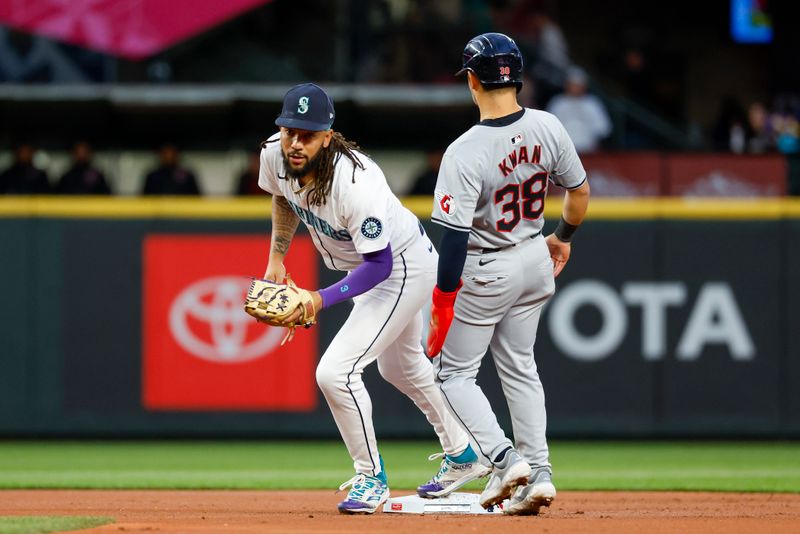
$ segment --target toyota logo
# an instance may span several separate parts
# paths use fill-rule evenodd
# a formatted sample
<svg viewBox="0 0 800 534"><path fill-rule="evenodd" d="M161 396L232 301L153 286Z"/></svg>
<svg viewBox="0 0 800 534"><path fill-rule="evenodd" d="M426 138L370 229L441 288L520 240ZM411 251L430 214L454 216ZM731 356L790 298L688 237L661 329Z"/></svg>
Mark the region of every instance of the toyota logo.
<svg viewBox="0 0 800 534"><path fill-rule="evenodd" d="M171 333L182 348L198 358L219 363L238 363L258 358L265 355L278 346L284 334L280 329L258 324L244 312L242 304L251 281L245 277L221 276L203 279L185 288L173 301L168 315Z"/></svg>

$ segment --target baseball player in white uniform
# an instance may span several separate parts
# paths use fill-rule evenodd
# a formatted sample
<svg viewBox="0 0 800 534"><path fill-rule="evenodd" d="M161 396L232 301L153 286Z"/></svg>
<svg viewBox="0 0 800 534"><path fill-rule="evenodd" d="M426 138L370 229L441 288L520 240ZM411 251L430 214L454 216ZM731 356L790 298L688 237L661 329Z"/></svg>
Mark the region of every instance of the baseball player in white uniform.
<svg viewBox="0 0 800 534"><path fill-rule="evenodd" d="M337 506L342 513L373 513L390 495L373 427L371 401L362 381L363 369L377 359L380 375L413 400L435 429L444 452L439 472L417 491L425 497L445 496L467 482L488 474L470 445L468 436L445 407L441 393L434 382L433 369L421 347L422 319L421 308L435 284L438 255L416 217L401 204L391 191L379 166L332 128L335 114L333 103L324 90L313 84L301 84L290 89L283 100L283 111L276 121L281 130L264 143L260 158L259 186L273 195L272 238L265 279L281 282L287 276L283 261L300 220L304 223L328 268L349 272L340 282L312 293L317 311L352 298L355 304L348 318L322 356L315 375L353 461L356 475L339 488L351 487L345 500Z"/></svg>
<svg viewBox="0 0 800 534"><path fill-rule="evenodd" d="M546 438L546 418L544 394L532 353L541 309L554 291L554 280L570 257L570 238L583 219L588 205L589 189L584 170L571 141L560 121L549 113L520 107L515 96L522 84L522 57L514 41L502 34L490 33L473 38L465 48L462 72L467 72L469 89L480 111L480 122L454 141L445 153L437 181L432 219L446 228L441 244L437 284L434 290L428 353L437 368L437 380L450 409L468 432L483 460L494 467L479 502L486 508L511 498L506 514L537 514L541 506L548 506L556 496ZM514 443L505 436L489 403L475 380L486 349L490 347L512 418ZM544 204L549 180L566 189L562 218L554 234L542 238Z"/></svg>

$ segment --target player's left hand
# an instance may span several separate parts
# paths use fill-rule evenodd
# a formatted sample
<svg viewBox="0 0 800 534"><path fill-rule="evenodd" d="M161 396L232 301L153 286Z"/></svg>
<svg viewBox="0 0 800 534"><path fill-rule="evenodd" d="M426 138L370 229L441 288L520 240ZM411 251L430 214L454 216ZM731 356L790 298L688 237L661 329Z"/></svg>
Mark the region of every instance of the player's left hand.
<svg viewBox="0 0 800 534"><path fill-rule="evenodd" d="M553 234L550 234L545 238L550 254L551 259L553 263L554 277L558 276L565 266L569 259L571 251L571 243L562 241Z"/></svg>
<svg viewBox="0 0 800 534"><path fill-rule="evenodd" d="M296 286L287 273L286 284L275 283L269 280L259 279L253 279L245 300L244 307L245 311L259 321L274 326L286 327L288 331L281 344L291 341L298 326L308 327L315 324L318 311L322 309L322 299L319 292L305 290Z"/></svg>
<svg viewBox="0 0 800 534"><path fill-rule="evenodd" d="M299 323L303 317L304 313L301 307L297 307L291 315L285 318L278 326L282 326L289 327ZM318 314L322 308L322 299L320 293L317 291L308 291L312 298L314 309L314 315Z"/></svg>

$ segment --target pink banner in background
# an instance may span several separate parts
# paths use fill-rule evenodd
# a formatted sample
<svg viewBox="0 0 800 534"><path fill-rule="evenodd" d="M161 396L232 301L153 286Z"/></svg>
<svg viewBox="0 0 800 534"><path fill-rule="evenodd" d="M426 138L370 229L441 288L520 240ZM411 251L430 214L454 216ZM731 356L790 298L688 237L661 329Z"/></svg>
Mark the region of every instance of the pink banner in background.
<svg viewBox="0 0 800 534"><path fill-rule="evenodd" d="M759 155L708 154L674 154L666 159L667 195L689 197L769 197L782 196L787 193L787 162L785 157L779 154Z"/></svg>
<svg viewBox="0 0 800 534"><path fill-rule="evenodd" d="M637 153L595 153L581 156L593 194L598 196L615 197L648 197L662 195L663 187L663 156L656 152L639 152Z"/></svg>
<svg viewBox="0 0 800 534"><path fill-rule="evenodd" d="M219 24L252 8L266 3L271 0L1 0L0 5L0 23L19 29L65 41L72 44L131 59L141 59L153 55L178 42Z"/></svg>

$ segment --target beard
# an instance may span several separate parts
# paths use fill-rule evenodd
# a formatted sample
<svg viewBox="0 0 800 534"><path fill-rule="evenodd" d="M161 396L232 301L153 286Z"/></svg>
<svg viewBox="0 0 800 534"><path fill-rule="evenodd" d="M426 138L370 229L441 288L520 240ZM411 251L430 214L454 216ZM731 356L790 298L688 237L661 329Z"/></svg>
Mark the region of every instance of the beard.
<svg viewBox="0 0 800 534"><path fill-rule="evenodd" d="M315 172L319 166L321 161L321 157L325 149L321 148L313 158L309 159L301 168L296 168L292 166L289 160L289 156L285 153L282 154L284 166L286 173L290 178L298 180L311 173Z"/></svg>

